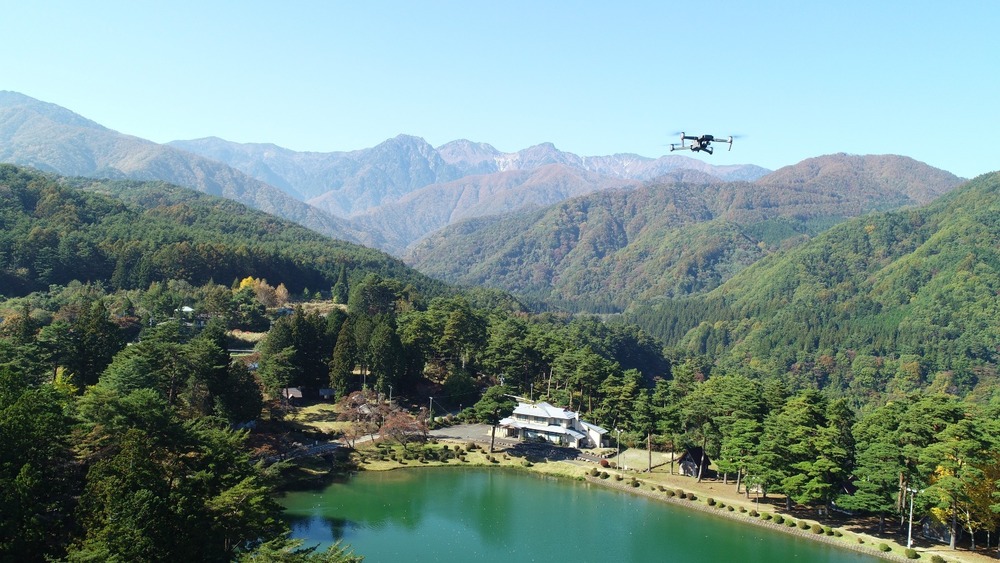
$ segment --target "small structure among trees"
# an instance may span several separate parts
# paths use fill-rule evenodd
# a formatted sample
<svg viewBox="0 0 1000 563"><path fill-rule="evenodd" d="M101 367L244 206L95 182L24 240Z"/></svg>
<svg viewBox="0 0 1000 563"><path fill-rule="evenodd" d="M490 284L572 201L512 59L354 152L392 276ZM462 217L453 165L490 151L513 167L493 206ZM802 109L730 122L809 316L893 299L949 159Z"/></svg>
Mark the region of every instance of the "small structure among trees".
<svg viewBox="0 0 1000 563"><path fill-rule="evenodd" d="M678 463L681 475L692 477L700 479L708 474L710 471L711 460L703 448L696 446L686 449L678 461Z"/></svg>

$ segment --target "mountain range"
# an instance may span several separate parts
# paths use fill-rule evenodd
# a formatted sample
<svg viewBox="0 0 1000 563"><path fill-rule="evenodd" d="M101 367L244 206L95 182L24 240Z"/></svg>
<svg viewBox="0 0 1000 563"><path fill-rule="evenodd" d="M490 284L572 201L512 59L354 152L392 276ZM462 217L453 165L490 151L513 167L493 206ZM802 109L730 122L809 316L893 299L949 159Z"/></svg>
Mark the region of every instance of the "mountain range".
<svg viewBox="0 0 1000 563"><path fill-rule="evenodd" d="M622 310L635 299L672 298L710 291L747 266L774 251L796 245L840 221L869 212L925 204L961 183L961 179L903 156L856 156L840 154L810 159L749 182L694 183L653 181L635 189L608 191L577 197L535 212L494 216L458 223L432 234L410 249L404 258L418 270L454 283L497 287L578 310L614 312Z"/></svg>
<svg viewBox="0 0 1000 563"><path fill-rule="evenodd" d="M364 244L403 257L419 270L449 282L497 287L576 310L618 312L637 299L677 298L711 291L751 264L779 250L796 246L844 219L878 211L925 204L963 182L959 177L905 157L837 154L814 158L773 172L753 165L713 166L689 157L671 155L654 159L628 154L584 158L544 143L511 154L486 144L459 139L436 148L417 136L400 135L371 148L345 152L297 152L270 144L241 144L214 138L158 144L111 130L63 108L13 92L0 92L0 160L66 175L116 179L159 180L222 196L291 220L332 238Z"/></svg>
<svg viewBox="0 0 1000 563"><path fill-rule="evenodd" d="M357 240L397 255L426 235L463 219L504 214L547 206L575 196L612 189L634 188L654 178L711 183L730 180L756 179L769 171L753 165L714 166L688 157L672 155L655 159L629 154L585 158L559 149L547 142L513 153L504 153L485 143L457 140L435 148L419 137L400 135L369 149L346 152L302 153L267 144L238 144L215 138L173 142L169 145L222 162L280 188L335 216L347 218Z"/></svg>
<svg viewBox="0 0 1000 563"><path fill-rule="evenodd" d="M752 165L712 166L685 156L665 156L655 160L635 155L583 157L560 151L547 142L515 153L504 153L488 145L459 139L436 149L418 137L402 135L365 150L325 153L293 151L269 144L238 144L215 138L160 144L116 132L61 107L14 92L0 92L0 162L24 165L60 174L115 179L161 180L232 199L294 221L332 237L365 244L398 254L428 233L465 218L548 205L576 195L631 186L662 176L707 182L758 178L768 170ZM398 221L401 213L407 217L405 224Z"/></svg>
<svg viewBox="0 0 1000 563"><path fill-rule="evenodd" d="M63 175L113 179L161 180L210 194L235 200L250 206L291 220L328 236L349 240L355 239L343 222L287 195L283 191L221 163L173 148L111 130L59 106L39 101L16 92L0 91L0 162L17 164Z"/></svg>

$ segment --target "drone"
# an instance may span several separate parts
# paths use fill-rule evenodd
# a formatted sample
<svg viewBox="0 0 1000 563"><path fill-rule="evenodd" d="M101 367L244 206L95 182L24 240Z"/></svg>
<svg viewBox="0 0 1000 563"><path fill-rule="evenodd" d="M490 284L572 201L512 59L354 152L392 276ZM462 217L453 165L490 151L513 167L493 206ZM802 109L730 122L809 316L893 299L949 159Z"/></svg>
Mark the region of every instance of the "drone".
<svg viewBox="0 0 1000 563"><path fill-rule="evenodd" d="M688 149L694 152L703 151L709 154L713 154L714 149L710 146L712 142L720 142L729 144L729 150L731 151L733 140L733 136L729 136L728 140L716 137L712 135L690 136L681 131L680 136L681 141L679 145L675 144L670 144L670 151ZM688 145L684 143L689 140L693 142Z"/></svg>

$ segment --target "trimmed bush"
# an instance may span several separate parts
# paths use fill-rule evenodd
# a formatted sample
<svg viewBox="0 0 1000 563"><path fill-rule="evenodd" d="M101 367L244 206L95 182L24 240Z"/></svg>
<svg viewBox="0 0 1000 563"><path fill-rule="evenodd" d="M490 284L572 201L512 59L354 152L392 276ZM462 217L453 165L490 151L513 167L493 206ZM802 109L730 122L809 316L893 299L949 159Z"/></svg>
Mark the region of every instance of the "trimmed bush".
<svg viewBox="0 0 1000 563"><path fill-rule="evenodd" d="M592 468L590 472L589 471L590 476L594 477L598 477L596 476L600 475L600 471L595 467L596 468Z"/></svg>
<svg viewBox="0 0 1000 563"><path fill-rule="evenodd" d="M747 511L747 509L745 507L741 506L739 508L739 512L742 513L746 513Z"/></svg>
<svg viewBox="0 0 1000 563"><path fill-rule="evenodd" d="M863 544L865 543L863 538L859 536L859 537L856 538L858 544Z"/></svg>
<svg viewBox="0 0 1000 563"><path fill-rule="evenodd" d="M919 554L915 550L911 548L908 548L904 550L904 554L906 558L911 559L917 559L919 558Z"/></svg>
<svg viewBox="0 0 1000 563"><path fill-rule="evenodd" d="M796 526L796 522L792 519L788 519L787 521L786 519L786 525L789 527L794 527Z"/></svg>
<svg viewBox="0 0 1000 563"><path fill-rule="evenodd" d="M764 513L759 517L763 520L768 521L772 520L773 516L769 513Z"/></svg>
<svg viewBox="0 0 1000 563"><path fill-rule="evenodd" d="M634 479L631 483L631 486L636 488L640 486L641 484L639 481L635 480Z"/></svg>
<svg viewBox="0 0 1000 563"><path fill-rule="evenodd" d="M879 543L877 547L880 551L887 552L891 551L891 547L885 543Z"/></svg>
<svg viewBox="0 0 1000 563"><path fill-rule="evenodd" d="M936 554L932 555L930 562L935 563L946 563L945 559L939 555Z"/></svg>
<svg viewBox="0 0 1000 563"><path fill-rule="evenodd" d="M607 479L611 476L605 471L602 471L600 474L600 478L603 479Z"/></svg>
<svg viewBox="0 0 1000 563"><path fill-rule="evenodd" d="M709 496L706 500L707 505L710 506L715 506L716 502L714 498L710 497Z"/></svg>
<svg viewBox="0 0 1000 563"><path fill-rule="evenodd" d="M774 516L774 522L777 524L783 524L785 520L783 516L779 514Z"/></svg>
<svg viewBox="0 0 1000 563"><path fill-rule="evenodd" d="M800 520L797 524L799 528L804 530L808 528L809 528L809 524L805 521L804 520Z"/></svg>
<svg viewBox="0 0 1000 563"><path fill-rule="evenodd" d="M673 490L669 490L669 489L665 491L666 496L670 498L672 498L677 495L676 494Z"/></svg>
<svg viewBox="0 0 1000 563"><path fill-rule="evenodd" d="M730 505L726 507L729 512L733 512L735 511L734 507Z"/></svg>
<svg viewBox="0 0 1000 563"><path fill-rule="evenodd" d="M532 467L533 464L529 461L528 460L524 460L520 463L525 467Z"/></svg>
<svg viewBox="0 0 1000 563"><path fill-rule="evenodd" d="M622 475L620 474L616 474L615 477L616 481L621 481L624 479Z"/></svg>
<svg viewBox="0 0 1000 563"><path fill-rule="evenodd" d="M749 512L749 515L756 518L761 516L755 509L751 509Z"/></svg>
<svg viewBox="0 0 1000 563"><path fill-rule="evenodd" d="M822 525L813 523L810 528L811 530L814 534L821 534L825 531L824 530Z"/></svg>
<svg viewBox="0 0 1000 563"><path fill-rule="evenodd" d="M688 493L688 500L692 501L696 501L697 499L696 495L693 493Z"/></svg>
<svg viewBox="0 0 1000 563"><path fill-rule="evenodd" d="M685 498L685 492L683 489L677 488L676 491L677 496L682 497L680 498Z"/></svg>
<svg viewBox="0 0 1000 563"><path fill-rule="evenodd" d="M834 529L833 531L833 535L836 537L843 537L843 533L839 530L838 529Z"/></svg>
<svg viewBox="0 0 1000 563"><path fill-rule="evenodd" d="M599 465L603 468L608 468L609 466L610 465L608 460L606 459L602 459L599 461Z"/></svg>

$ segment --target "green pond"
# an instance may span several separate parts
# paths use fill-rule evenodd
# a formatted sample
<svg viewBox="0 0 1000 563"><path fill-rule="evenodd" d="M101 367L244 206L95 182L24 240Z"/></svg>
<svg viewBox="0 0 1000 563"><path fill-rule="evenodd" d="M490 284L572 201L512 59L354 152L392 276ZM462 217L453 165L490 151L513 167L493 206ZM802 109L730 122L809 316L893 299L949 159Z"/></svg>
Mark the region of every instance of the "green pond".
<svg viewBox="0 0 1000 563"><path fill-rule="evenodd" d="M368 563L395 562L513 562L590 561L777 562L875 562L878 558L760 527L618 491L578 481L515 471L480 468L435 468L361 473L317 491L287 493L280 500L294 536L324 547L340 539Z"/></svg>

